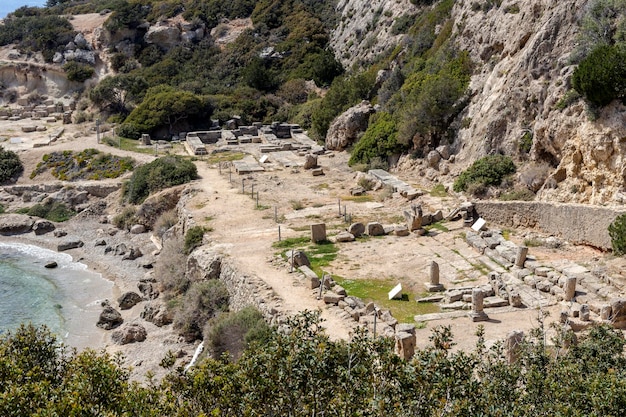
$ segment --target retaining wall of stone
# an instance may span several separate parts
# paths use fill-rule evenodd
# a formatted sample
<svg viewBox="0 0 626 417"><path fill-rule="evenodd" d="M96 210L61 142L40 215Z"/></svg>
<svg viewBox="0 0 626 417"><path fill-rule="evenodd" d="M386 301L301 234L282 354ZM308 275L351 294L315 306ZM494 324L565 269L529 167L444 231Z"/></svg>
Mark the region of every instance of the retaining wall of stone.
<svg viewBox="0 0 626 417"><path fill-rule="evenodd" d="M479 216L492 223L509 228L535 228L546 234L551 234L576 244L583 244L606 250L611 249L611 242L607 227L621 214L626 213L626 209L610 208L576 204L561 204L542 202L508 202L476 201L474 205Z"/></svg>

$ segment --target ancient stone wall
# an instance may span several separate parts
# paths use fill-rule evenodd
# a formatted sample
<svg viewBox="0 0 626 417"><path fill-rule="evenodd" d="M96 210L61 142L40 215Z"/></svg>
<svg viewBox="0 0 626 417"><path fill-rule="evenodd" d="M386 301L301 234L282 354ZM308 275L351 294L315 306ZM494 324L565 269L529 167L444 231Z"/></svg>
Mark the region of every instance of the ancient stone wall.
<svg viewBox="0 0 626 417"><path fill-rule="evenodd" d="M558 204L542 202L500 202L480 201L475 203L476 210L481 217L490 222L509 228L535 228L545 233L551 234L577 244L585 244L605 250L611 249L611 242L608 232L608 227L618 215L626 213L624 209L620 210L612 208L573 204Z"/></svg>

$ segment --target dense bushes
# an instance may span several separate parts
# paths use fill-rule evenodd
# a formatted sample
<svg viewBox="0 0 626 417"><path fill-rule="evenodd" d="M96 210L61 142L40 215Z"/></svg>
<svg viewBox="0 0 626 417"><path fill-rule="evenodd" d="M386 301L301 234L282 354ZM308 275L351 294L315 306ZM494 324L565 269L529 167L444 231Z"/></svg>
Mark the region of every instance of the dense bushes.
<svg viewBox="0 0 626 417"><path fill-rule="evenodd" d="M197 174L196 166L190 161L181 157L175 156L167 156L155 160L147 164L141 166L135 169L131 178L124 186L123 194L125 199L132 204L137 204L143 202L151 192L158 191L169 187L186 183L196 178Z"/></svg>
<svg viewBox="0 0 626 417"><path fill-rule="evenodd" d="M241 355L246 347L254 342L258 342L262 343L269 338L271 331L260 312L254 308L249 306L237 312L233 312L220 316L216 320L209 322L204 331L205 339L213 357L218 360L223 354L228 353L232 359L238 359Z"/></svg>
<svg viewBox="0 0 626 417"><path fill-rule="evenodd" d="M626 214L622 214L615 219L611 224L608 229L609 237L610 235L613 251L616 255L622 255L626 253Z"/></svg>
<svg viewBox="0 0 626 417"><path fill-rule="evenodd" d="M593 50L578 66L574 71L572 78L572 85L574 89L592 103L596 105L603 106L608 104L615 99L626 99L626 52L614 46L602 45Z"/></svg>
<svg viewBox="0 0 626 417"><path fill-rule="evenodd" d="M38 203L28 209L27 214L29 215L47 219L48 220L56 222L63 222L68 220L76 214L76 212L69 208L65 204L58 202L47 202L42 204Z"/></svg>
<svg viewBox="0 0 626 417"><path fill-rule="evenodd" d="M453 188L455 192L465 191L473 184L485 186L500 185L504 177L516 172L516 168L513 162L509 157L502 155L489 155L476 161L457 178L453 184Z"/></svg>
<svg viewBox="0 0 626 417"><path fill-rule="evenodd" d="M53 152L49 154L45 154L30 175L31 179L49 170L54 177L65 181L90 180L98 180L106 178L116 178L133 169L134 161L131 157L121 157L109 154L102 153L95 149L89 148L79 152L65 151Z"/></svg>
<svg viewBox="0 0 626 417"><path fill-rule="evenodd" d="M144 99L130 114L126 120L124 125L131 125L138 132L151 134L158 129L167 128L170 135L179 122L189 119L193 120L200 119L204 120L209 118L211 114L211 107L209 102L205 99L190 92L179 90L165 85L161 85L148 90Z"/></svg>
<svg viewBox="0 0 626 417"><path fill-rule="evenodd" d="M203 239L205 231L205 228L201 226L193 226L186 231L184 242L184 253L188 254L192 252L194 249L202 244Z"/></svg>
<svg viewBox="0 0 626 417"><path fill-rule="evenodd" d="M228 310L229 296L228 291L222 281L213 279L206 281L192 283L183 297L174 317L174 328L189 342L202 338L202 332L205 325L209 320Z"/></svg>
<svg viewBox="0 0 626 417"><path fill-rule="evenodd" d="M91 66L74 61L70 61L65 64L63 68L69 81L73 81L77 82L82 83L90 78L94 75L95 71Z"/></svg>
<svg viewBox="0 0 626 417"><path fill-rule="evenodd" d="M0 184L4 183L11 180L17 179L23 171L23 166L19 157L15 152L7 150L0 146Z"/></svg>
<svg viewBox="0 0 626 417"><path fill-rule="evenodd" d="M349 165L360 164L369 164L375 158L386 160L389 156L400 153L407 148L397 143L397 130L396 123L392 115L383 112L375 114L371 118L369 127L361 139L356 144L352 150Z"/></svg>
<svg viewBox="0 0 626 417"><path fill-rule="evenodd" d="M417 351L413 360L405 361L393 353L393 341L382 337L374 338L358 330L349 341L333 341L320 330L322 324L314 313L306 312L285 321L286 332L273 331L260 343L252 343L236 362L224 357L205 360L186 373L175 369L162 382L156 381L145 386L129 382L129 371L122 367L119 360L107 354L63 349L59 341L46 330L28 326L0 336L0 415L7 416L47 415L167 416L178 417L197 415L254 415L433 416L443 415L468 416L517 416L536 415L605 416L620 415L626 406L626 360L623 335L606 325L594 326L574 344L571 333L556 332L552 346L547 345L545 334L540 328L530 333L518 347L517 361L508 363L502 343L486 348L483 333L479 329L475 350L468 352L450 350L455 343L448 327L433 328L429 346Z"/></svg>
<svg viewBox="0 0 626 417"><path fill-rule="evenodd" d="M74 39L75 33L71 24L65 17L56 16L40 15L37 11L36 15L7 18L0 27L0 47L12 43L17 43L20 49L35 51L41 51L46 61L51 62L55 52Z"/></svg>

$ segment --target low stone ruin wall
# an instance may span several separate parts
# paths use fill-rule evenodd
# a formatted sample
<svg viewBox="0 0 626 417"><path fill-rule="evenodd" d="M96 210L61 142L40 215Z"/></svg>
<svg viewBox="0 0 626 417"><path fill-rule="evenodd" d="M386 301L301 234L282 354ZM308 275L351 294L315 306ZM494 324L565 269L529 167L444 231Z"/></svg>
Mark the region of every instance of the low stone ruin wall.
<svg viewBox="0 0 626 417"><path fill-rule="evenodd" d="M543 202L505 202L477 201L474 206L478 214L486 220L504 227L515 228L535 228L545 233L551 234L577 244L583 244L606 250L611 249L611 242L607 227L621 214L626 213L626 210L620 210L609 208L575 204L559 204Z"/></svg>

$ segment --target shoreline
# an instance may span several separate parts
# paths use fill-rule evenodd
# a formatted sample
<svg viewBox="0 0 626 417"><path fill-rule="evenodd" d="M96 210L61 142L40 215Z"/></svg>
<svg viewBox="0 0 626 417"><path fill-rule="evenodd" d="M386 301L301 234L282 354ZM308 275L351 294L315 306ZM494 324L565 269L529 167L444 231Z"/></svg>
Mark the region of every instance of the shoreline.
<svg viewBox="0 0 626 417"><path fill-rule="evenodd" d="M33 252L40 250L50 251L57 255L62 255L71 259L58 262L59 256L50 255L49 257L42 254L33 253L29 255L40 259L42 268L49 261L55 260L61 267L75 265L69 268L67 278L80 278L83 285L76 288L77 293L73 296L66 296L71 292L71 288L67 287L63 288L63 282L64 278L56 268L45 271L51 274L56 274L56 278L47 278L56 288L56 292L67 293L64 297L66 302L79 303L67 305L61 313L63 330L67 334L57 334L54 330L50 329L63 344L81 351L86 349L101 350L106 347L107 332L96 326L97 318L101 309L100 304L103 300L114 297L116 290L116 282L92 266L84 256L79 260L71 254L57 251L47 242L26 236L15 235L13 236L3 236L0 243L13 247L17 251L21 251L21 246L36 248ZM83 300L78 300L78 293ZM104 288L108 283L108 289ZM87 315L88 320L84 321ZM65 283L70 286L70 282Z"/></svg>

